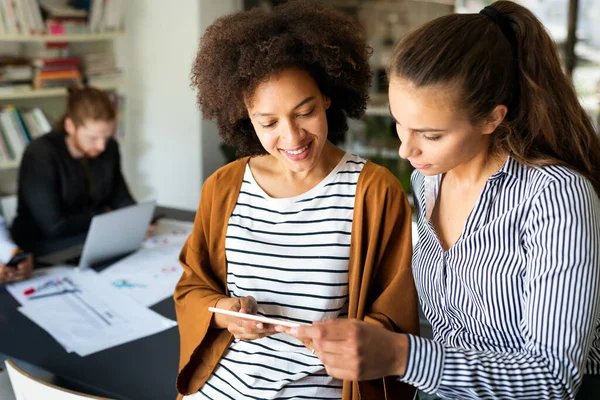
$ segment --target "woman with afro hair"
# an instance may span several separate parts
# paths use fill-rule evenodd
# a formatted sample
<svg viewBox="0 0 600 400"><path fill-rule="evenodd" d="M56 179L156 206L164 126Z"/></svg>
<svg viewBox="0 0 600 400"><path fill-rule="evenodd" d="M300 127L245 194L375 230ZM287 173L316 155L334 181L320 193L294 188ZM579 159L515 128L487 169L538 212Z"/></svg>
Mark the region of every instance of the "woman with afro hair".
<svg viewBox="0 0 600 400"><path fill-rule="evenodd" d="M282 332L283 327L210 313L209 306L307 324L337 318L362 321L396 332L418 334L417 297L411 270L411 214L407 199L397 179L386 169L344 151L332 144L348 130L346 118L360 118L365 111L371 75L368 63L369 50L358 26L340 13L315 1L291 1L269 11L260 9L237 13L218 19L204 32L192 71L192 83L198 92L198 102L204 118L216 120L222 139L243 157L219 169L204 183L194 228L179 257L184 271L174 293L181 340L180 367L177 382L178 392L187 399L412 399L413 389L393 379L355 382L332 379L310 341L301 341Z"/></svg>

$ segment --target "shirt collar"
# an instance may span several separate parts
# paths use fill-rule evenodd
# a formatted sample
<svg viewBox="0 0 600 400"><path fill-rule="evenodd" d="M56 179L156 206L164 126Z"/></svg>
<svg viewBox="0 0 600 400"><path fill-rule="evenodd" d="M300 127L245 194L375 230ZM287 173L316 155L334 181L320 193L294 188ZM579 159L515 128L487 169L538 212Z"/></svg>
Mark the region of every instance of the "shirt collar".
<svg viewBox="0 0 600 400"><path fill-rule="evenodd" d="M503 176L510 176L519 180L523 180L523 176L525 167L509 155L501 168L489 178L490 181L495 180Z"/></svg>

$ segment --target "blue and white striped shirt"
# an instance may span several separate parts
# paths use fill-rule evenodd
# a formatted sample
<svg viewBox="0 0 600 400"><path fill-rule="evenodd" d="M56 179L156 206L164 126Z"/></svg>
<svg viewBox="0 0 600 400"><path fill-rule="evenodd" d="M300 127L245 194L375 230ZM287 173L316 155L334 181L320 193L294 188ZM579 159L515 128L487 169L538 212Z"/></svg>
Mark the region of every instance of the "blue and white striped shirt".
<svg viewBox="0 0 600 400"><path fill-rule="evenodd" d="M406 374L400 379L425 391L446 398L469 399L541 399L574 398L585 374L600 375L600 201L589 181L566 167L530 168L509 157L503 167L488 180L457 242L445 252L429 220L442 176L426 177L418 172L413 173L412 184L418 211L418 240L413 257L413 273L424 313L432 325L434 341L409 335L409 353Z"/></svg>

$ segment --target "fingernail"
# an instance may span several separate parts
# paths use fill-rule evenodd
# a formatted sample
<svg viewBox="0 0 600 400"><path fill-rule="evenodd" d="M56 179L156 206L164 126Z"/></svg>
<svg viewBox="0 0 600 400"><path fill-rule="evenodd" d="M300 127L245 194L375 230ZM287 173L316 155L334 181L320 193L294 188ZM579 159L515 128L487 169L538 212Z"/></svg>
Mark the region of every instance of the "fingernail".
<svg viewBox="0 0 600 400"><path fill-rule="evenodd" d="M262 323L257 323L256 326L257 329L262 329L263 327Z"/></svg>
<svg viewBox="0 0 600 400"><path fill-rule="evenodd" d="M288 331L289 334L292 335L297 335L298 333L298 328L293 327L295 328L290 328Z"/></svg>
<svg viewBox="0 0 600 400"><path fill-rule="evenodd" d="M275 331L280 332L285 332L285 328L280 326L275 326Z"/></svg>

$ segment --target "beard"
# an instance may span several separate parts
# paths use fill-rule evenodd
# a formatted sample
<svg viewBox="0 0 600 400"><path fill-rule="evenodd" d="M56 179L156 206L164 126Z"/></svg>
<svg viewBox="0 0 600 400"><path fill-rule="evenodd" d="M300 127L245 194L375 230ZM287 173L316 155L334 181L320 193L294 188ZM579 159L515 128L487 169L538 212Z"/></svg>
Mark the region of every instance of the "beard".
<svg viewBox="0 0 600 400"><path fill-rule="evenodd" d="M102 153L95 150L89 150L84 147L81 143L79 139L79 135L80 134L76 133L73 136L73 144L76 149L83 154L85 158L93 159L99 156Z"/></svg>

